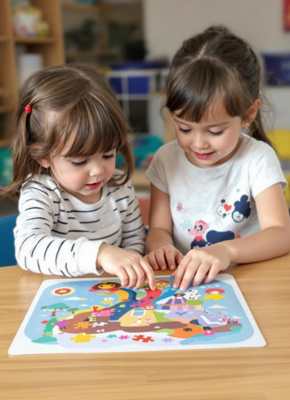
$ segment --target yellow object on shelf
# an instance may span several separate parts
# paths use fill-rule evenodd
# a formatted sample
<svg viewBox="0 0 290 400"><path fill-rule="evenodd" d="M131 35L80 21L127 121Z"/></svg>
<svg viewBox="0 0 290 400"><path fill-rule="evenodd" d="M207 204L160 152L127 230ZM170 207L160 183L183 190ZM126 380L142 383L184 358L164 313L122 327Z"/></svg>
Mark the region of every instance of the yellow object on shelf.
<svg viewBox="0 0 290 400"><path fill-rule="evenodd" d="M282 170L283 168L284 175L288 183L288 186L285 191L286 200L290 209L290 129L274 129L276 130L268 131L267 135L274 147L281 162Z"/></svg>

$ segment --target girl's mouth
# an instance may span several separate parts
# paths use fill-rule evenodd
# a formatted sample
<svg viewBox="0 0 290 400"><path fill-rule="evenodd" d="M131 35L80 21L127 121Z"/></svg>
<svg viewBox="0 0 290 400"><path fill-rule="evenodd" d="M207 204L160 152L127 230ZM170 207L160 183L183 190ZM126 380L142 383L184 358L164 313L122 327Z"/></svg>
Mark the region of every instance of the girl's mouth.
<svg viewBox="0 0 290 400"><path fill-rule="evenodd" d="M200 153L196 152L194 153L197 158L200 159L205 160L210 158L214 153L215 152L205 153Z"/></svg>
<svg viewBox="0 0 290 400"><path fill-rule="evenodd" d="M93 183L87 184L85 185L90 189L94 189L98 188L101 184L101 182L97 182Z"/></svg>

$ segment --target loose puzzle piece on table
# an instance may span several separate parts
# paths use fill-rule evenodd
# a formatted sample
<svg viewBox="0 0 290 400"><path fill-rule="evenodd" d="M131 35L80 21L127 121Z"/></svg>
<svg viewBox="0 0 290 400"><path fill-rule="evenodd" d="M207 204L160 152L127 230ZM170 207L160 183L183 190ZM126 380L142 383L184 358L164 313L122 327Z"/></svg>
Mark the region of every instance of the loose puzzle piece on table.
<svg viewBox="0 0 290 400"><path fill-rule="evenodd" d="M184 291L172 288L173 277L164 276L156 277L156 290L150 290L146 284L139 290L121 287L118 278L83 278L47 280L42 283L9 350L10 355L26 354L99 352L197 349L239 347L258 347L266 344L244 299L233 277L227 274L220 274L213 282L195 287L190 287Z"/></svg>

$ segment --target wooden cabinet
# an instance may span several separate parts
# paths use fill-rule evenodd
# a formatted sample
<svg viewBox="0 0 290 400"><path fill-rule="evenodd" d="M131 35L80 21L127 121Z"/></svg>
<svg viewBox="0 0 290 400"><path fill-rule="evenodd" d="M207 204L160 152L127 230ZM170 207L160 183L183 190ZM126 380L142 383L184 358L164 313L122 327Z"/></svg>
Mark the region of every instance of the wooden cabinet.
<svg viewBox="0 0 290 400"><path fill-rule="evenodd" d="M13 35L10 0L0 0L0 57L1 61L0 66L0 147L7 146L10 144L12 136L11 122L17 101L18 93L18 79L16 54L17 46L21 46L25 48L25 52L41 54L44 67L56 65L64 63L63 32L61 18L61 9L60 0L31 0L31 5L37 7L42 10L43 19L48 22L50 29L50 34L48 38L43 38L21 37Z"/></svg>

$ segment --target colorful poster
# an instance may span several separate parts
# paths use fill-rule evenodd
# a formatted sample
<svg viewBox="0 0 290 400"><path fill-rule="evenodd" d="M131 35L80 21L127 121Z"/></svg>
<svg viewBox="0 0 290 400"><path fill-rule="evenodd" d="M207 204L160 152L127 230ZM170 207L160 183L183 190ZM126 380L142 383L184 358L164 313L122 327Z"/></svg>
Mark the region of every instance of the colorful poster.
<svg viewBox="0 0 290 400"><path fill-rule="evenodd" d="M264 346L266 343L233 277L228 274L220 274L213 282L195 287L189 287L185 292L172 287L173 278L166 276L156 277L156 289L151 291L146 284L139 290L121 287L117 278L61 279L43 281L9 350L10 355L57 353L91 353L197 349Z"/></svg>

